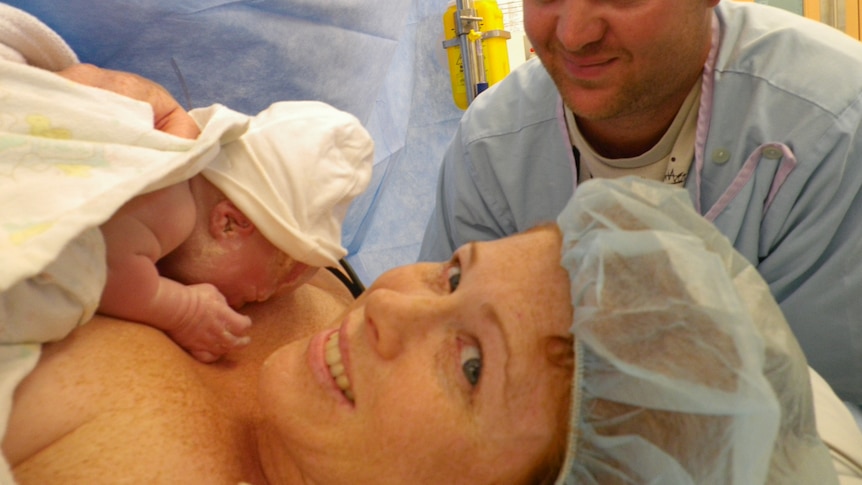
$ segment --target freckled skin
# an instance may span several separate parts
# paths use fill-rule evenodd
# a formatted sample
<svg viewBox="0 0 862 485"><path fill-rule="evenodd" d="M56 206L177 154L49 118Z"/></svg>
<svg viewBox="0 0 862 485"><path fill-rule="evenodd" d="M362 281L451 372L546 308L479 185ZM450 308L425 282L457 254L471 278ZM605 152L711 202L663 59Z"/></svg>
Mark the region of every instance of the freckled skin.
<svg viewBox="0 0 862 485"><path fill-rule="evenodd" d="M265 303L249 303L245 310L256 324L247 331L253 341L210 364L202 364L174 344L164 333L152 327L98 315L61 342L46 345L38 366L17 389L2 449L19 484L77 483L100 484L133 483L236 484L242 481L255 484L265 484L257 458L254 427L260 420L257 395L257 376L263 360L281 345L331 324L353 298L329 272L324 271L291 293L278 293Z"/></svg>
<svg viewBox="0 0 862 485"><path fill-rule="evenodd" d="M334 391L336 385L327 377L324 349L326 332L287 345L270 356L261 374L260 392L266 424L261 442L277 456L289 455L297 458L289 470L284 460L271 464L284 474L297 473L308 483L346 484L363 483L385 484L422 483L468 484L485 483L529 483L525 472L553 447L555 432L567 429L557 421L566 419L572 368L553 364L546 353L548 339L568 337L572 314L567 273L559 264L560 236L556 229L546 228L501 240L462 247L456 252L460 276L453 292L450 264L425 263L396 268L379 277L354 304L339 328L339 347L354 399L352 404ZM471 386L467 361L478 353L482 359L481 376L475 388Z"/></svg>

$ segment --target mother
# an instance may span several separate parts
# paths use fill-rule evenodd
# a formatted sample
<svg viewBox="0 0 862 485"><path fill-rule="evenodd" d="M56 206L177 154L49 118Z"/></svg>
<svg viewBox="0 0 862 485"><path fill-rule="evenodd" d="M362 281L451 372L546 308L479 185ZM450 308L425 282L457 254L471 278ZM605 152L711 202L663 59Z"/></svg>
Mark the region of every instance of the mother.
<svg viewBox="0 0 862 485"><path fill-rule="evenodd" d="M346 293L326 280L250 311L254 322L252 344L214 365L200 365L161 334L146 327L99 318L77 330L61 343L47 345L40 365L19 388L3 449L20 483L119 482L130 479L137 483L434 483L536 483L535 474L548 475L541 465L551 449L565 443L566 396L572 368L544 358L572 352L566 334L571 319L565 271L558 265L559 242L555 231L549 229L509 241L465 248L451 264L410 266L386 274L351 307ZM489 286L504 266L509 279ZM511 267L518 260L536 261L529 267ZM554 304L537 306L532 303L545 299Z"/></svg>
<svg viewBox="0 0 862 485"><path fill-rule="evenodd" d="M249 309L255 324L252 344L214 365L199 364L154 329L98 318L47 349L38 367L19 388L3 449L20 483L115 482L286 483L611 483L838 483L826 449L816 434L806 364L765 284L713 229L694 214L684 192L631 180L593 181L581 187L560 219L564 237L554 224L499 241L466 245L447 263L406 266L386 273L355 302L326 274L297 292Z"/></svg>

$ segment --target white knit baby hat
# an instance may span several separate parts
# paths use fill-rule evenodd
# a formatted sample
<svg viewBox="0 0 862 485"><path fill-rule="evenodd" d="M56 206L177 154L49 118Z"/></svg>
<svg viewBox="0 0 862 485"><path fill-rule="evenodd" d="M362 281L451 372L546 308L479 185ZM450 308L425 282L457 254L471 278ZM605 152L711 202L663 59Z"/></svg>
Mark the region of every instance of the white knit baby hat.
<svg viewBox="0 0 862 485"><path fill-rule="evenodd" d="M202 175L222 191L256 226L269 241L296 260L316 267L335 266L347 252L341 244L342 224L351 201L366 188L370 180L373 162L373 139L355 116L319 101L291 101L275 103L251 119L248 130L238 138L222 146L221 153L202 171Z"/></svg>

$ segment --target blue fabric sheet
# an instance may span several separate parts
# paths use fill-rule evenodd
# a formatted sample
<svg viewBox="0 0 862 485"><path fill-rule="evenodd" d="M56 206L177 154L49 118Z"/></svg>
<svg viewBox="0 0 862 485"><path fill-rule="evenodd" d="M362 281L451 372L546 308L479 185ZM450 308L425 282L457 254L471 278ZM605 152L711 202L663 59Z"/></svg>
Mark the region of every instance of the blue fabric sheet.
<svg viewBox="0 0 862 485"><path fill-rule="evenodd" d="M442 18L448 0L260 0L256 1L176 0L151 0L144 2L113 0L66 0L60 5L54 0L12 0L6 2L31 13L61 34L84 62L137 73L163 84L187 109L219 103L252 115L278 100L317 99L352 113L366 124L376 143L374 175L369 190L355 201L348 214L343 233L349 261L366 285L390 267L415 261L424 228L434 202L434 191L440 159L462 113L452 102L447 62L441 44L443 39Z"/></svg>

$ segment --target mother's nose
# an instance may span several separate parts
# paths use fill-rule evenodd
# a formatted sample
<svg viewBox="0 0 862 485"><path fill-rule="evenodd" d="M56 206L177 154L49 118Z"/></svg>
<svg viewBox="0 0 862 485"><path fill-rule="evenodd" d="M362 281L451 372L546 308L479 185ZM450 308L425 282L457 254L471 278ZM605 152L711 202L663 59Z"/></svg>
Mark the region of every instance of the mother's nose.
<svg viewBox="0 0 862 485"><path fill-rule="evenodd" d="M364 322L371 344L378 354L385 359L392 359L397 357L412 345L424 341L433 331L442 329L445 322L445 313L441 304L440 298L406 293L388 289L375 289L366 296Z"/></svg>

